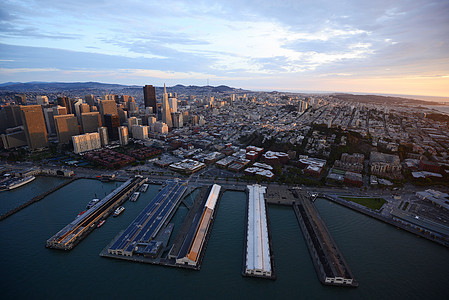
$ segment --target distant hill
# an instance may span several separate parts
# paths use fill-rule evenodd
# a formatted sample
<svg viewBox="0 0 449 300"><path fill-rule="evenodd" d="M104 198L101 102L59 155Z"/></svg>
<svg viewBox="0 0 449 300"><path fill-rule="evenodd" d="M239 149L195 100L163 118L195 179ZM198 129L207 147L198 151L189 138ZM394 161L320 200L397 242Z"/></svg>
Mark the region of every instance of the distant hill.
<svg viewBox="0 0 449 300"><path fill-rule="evenodd" d="M94 93L98 92L103 93L111 93L137 95L143 94L142 86L134 85L109 84L96 82L75 82L71 83L57 82L29 82L25 83L17 82L9 82L0 84L0 91L16 93L52 93L77 92ZM172 87L167 87L167 92L188 95L188 94L199 95L204 95L218 93L246 93L250 91L230 87L225 85L215 86L186 86L179 84ZM163 93L163 87L156 87L156 94L159 94Z"/></svg>
<svg viewBox="0 0 449 300"><path fill-rule="evenodd" d="M132 86L121 85L117 84L109 84L94 82L75 82L71 83L57 82L29 82L25 83L17 82L10 82L8 83L0 84L0 89L20 92L37 91L56 91L54 90L63 91L71 90L90 89L103 89L110 90L127 88Z"/></svg>

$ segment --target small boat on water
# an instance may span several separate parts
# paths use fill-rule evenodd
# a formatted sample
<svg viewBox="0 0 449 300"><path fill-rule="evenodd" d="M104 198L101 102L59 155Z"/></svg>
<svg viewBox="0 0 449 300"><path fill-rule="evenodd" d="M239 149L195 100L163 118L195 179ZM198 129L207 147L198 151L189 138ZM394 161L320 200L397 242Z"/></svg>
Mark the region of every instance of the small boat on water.
<svg viewBox="0 0 449 300"><path fill-rule="evenodd" d="M121 206L119 207L115 210L115 211L113 215L113 217L116 217L120 215L125 209L125 207Z"/></svg>
<svg viewBox="0 0 449 300"><path fill-rule="evenodd" d="M77 215L77 218L84 214L86 211L83 211L81 212Z"/></svg>
<svg viewBox="0 0 449 300"><path fill-rule="evenodd" d="M102 220L97 226L97 228L101 227L105 222L107 220Z"/></svg>
<svg viewBox="0 0 449 300"><path fill-rule="evenodd" d="M100 202L100 199L96 198L92 199L87 205L86 208L87 210L94 206L99 200Z"/></svg>
<svg viewBox="0 0 449 300"><path fill-rule="evenodd" d="M148 188L149 185L147 184L143 184L140 189L140 192L146 192Z"/></svg>
<svg viewBox="0 0 449 300"><path fill-rule="evenodd" d="M28 183L32 181L37 177L34 176L28 176L24 177L17 177L11 178L1 183L0 188L0 190L11 190L19 187Z"/></svg>
<svg viewBox="0 0 449 300"><path fill-rule="evenodd" d="M140 195L140 193L138 192L134 192L132 196L130 197L130 201L133 202L137 201L137 200Z"/></svg>

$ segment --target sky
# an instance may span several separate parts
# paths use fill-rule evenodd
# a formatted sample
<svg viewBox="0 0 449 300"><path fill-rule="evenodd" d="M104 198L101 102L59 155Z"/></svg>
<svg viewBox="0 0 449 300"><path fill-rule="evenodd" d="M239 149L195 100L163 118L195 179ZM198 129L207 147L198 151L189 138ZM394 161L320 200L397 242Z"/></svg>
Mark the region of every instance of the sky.
<svg viewBox="0 0 449 300"><path fill-rule="evenodd" d="M90 81L136 85L152 84L157 86L181 84L188 85L223 85L255 90L304 91L327 91L419 95L449 97L449 1L415 0L349 0L345 1L309 0L234 0L220 1L184 0L180 1L122 0L38 0L3 0L0 4L0 82L55 81L73 82Z"/></svg>

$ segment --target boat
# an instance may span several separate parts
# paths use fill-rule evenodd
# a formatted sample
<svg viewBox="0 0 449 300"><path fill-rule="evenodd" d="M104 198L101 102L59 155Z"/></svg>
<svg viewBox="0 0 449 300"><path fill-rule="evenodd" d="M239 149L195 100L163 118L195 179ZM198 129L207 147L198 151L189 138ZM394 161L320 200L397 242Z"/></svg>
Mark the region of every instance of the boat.
<svg viewBox="0 0 449 300"><path fill-rule="evenodd" d="M97 226L97 228L101 227L105 222L107 220L102 220Z"/></svg>
<svg viewBox="0 0 449 300"><path fill-rule="evenodd" d="M0 190L11 190L19 187L28 183L32 181L37 177L33 176L27 176L25 177L15 177L7 180L3 182L2 183L0 186Z"/></svg>
<svg viewBox="0 0 449 300"><path fill-rule="evenodd" d="M86 211L83 211L81 212L77 215L77 218L84 214Z"/></svg>
<svg viewBox="0 0 449 300"><path fill-rule="evenodd" d="M122 213L125 209L125 207L121 206L117 208L114 212L113 217L116 217Z"/></svg>
<svg viewBox="0 0 449 300"><path fill-rule="evenodd" d="M140 192L146 192L148 188L149 185L147 184L143 184L140 189Z"/></svg>
<svg viewBox="0 0 449 300"><path fill-rule="evenodd" d="M92 199L87 205L86 208L87 210L94 206L96 203L100 201L100 199L96 198Z"/></svg>
<svg viewBox="0 0 449 300"><path fill-rule="evenodd" d="M137 201L137 200L140 195L140 193L138 192L134 192L132 196L130 197L130 201L133 202Z"/></svg>

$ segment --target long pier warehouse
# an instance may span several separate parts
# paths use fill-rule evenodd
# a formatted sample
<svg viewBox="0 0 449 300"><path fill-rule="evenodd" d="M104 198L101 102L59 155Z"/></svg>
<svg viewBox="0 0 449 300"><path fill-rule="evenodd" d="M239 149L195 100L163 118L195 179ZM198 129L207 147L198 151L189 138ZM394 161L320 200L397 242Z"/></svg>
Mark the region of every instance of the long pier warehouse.
<svg viewBox="0 0 449 300"><path fill-rule="evenodd" d="M63 250L69 250L76 246L79 242L93 230L101 220L106 218L120 205L126 200L128 196L138 189L147 179L140 176L137 176L128 180L80 216L79 216L73 221L49 239L46 241L46 247Z"/></svg>
<svg viewBox="0 0 449 300"><path fill-rule="evenodd" d="M308 194L295 191L299 201L293 205L294 210L301 228L312 259L318 276L321 282L326 285L332 285L357 287L358 284L348 266L324 222L321 218L316 208L310 200Z"/></svg>
<svg viewBox="0 0 449 300"><path fill-rule="evenodd" d="M108 253L116 255L127 256L132 256L136 249L142 249L138 252L144 255L147 253L151 254L157 252L156 248L161 247L160 243L152 241L159 231L167 219L171 214L183 196L187 188L187 183L184 181L168 181L167 185L162 189L159 193L142 211L138 216L118 238L112 244L108 249Z"/></svg>
<svg viewBox="0 0 449 300"><path fill-rule="evenodd" d="M185 265L197 266L200 256L214 213L217 201L220 194L221 185L214 184L211 189L209 195L206 200L201 215L199 211L193 221L189 231L185 239L176 260L176 264Z"/></svg>
<svg viewBox="0 0 449 300"><path fill-rule="evenodd" d="M248 276L263 277L274 279L274 273L272 265L273 261L270 249L270 241L269 230L266 211L266 204L263 196L267 188L256 184L247 186L248 192L247 232L246 237L246 250L244 275Z"/></svg>

